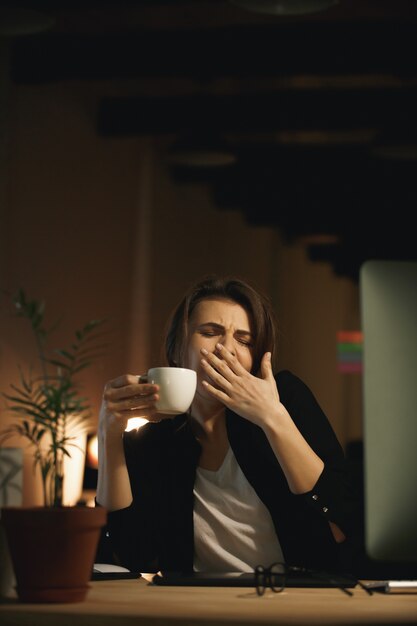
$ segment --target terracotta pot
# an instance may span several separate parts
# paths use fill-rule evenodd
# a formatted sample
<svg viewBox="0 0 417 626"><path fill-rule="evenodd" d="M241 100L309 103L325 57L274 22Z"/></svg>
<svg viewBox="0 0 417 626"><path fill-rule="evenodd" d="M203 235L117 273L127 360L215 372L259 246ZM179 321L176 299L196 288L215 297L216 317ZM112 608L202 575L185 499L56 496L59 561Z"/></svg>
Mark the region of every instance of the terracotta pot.
<svg viewBox="0 0 417 626"><path fill-rule="evenodd" d="M42 603L61 602L79 602L84 600L87 594L101 529L106 524L107 510L100 507L62 507L58 508L38 507L3 507L1 517L1 521L5 530L16 580L16 589L18 597L22 602Z"/></svg>

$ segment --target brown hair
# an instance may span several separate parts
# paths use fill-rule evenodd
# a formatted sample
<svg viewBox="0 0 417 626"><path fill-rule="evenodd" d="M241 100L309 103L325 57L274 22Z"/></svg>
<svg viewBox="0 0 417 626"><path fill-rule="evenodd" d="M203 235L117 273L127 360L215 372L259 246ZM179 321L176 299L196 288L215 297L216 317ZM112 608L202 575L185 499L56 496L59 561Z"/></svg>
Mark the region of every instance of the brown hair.
<svg viewBox="0 0 417 626"><path fill-rule="evenodd" d="M253 339L254 343L253 350L253 364L252 373L258 373L262 356L267 351L271 352L273 360L276 344L276 328L273 308L268 298L257 291L245 281L233 276L222 276L211 275L199 281L190 287L170 317L165 342L165 353L169 366L183 366L188 337L188 324L193 311L197 303L208 298L225 298L237 303L243 307L248 314L252 324Z"/></svg>

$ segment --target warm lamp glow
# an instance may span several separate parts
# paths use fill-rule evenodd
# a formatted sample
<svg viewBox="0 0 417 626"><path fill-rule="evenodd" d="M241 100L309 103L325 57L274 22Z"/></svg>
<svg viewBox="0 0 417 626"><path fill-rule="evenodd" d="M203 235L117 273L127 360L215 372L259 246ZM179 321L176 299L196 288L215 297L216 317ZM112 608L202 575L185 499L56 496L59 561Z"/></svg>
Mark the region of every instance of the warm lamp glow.
<svg viewBox="0 0 417 626"><path fill-rule="evenodd" d="M87 463L89 468L98 469L98 440L97 435L93 435L89 437L87 448ZM142 427L148 421L144 418L139 417L135 417L128 420L127 426L125 430L127 432Z"/></svg>
<svg viewBox="0 0 417 626"><path fill-rule="evenodd" d="M87 437L85 433L76 435L72 436L71 456L64 456L64 473L65 477L63 489L63 502L65 506L74 506L79 500L82 492L85 461L86 455Z"/></svg>
<svg viewBox="0 0 417 626"><path fill-rule="evenodd" d="M127 426L125 430L127 432L132 430L141 428L141 427L149 421L145 419L146 418L136 417L128 420L128 422Z"/></svg>
<svg viewBox="0 0 417 626"><path fill-rule="evenodd" d="M98 468L98 440L96 434L89 439L87 447L87 459L89 467L96 469Z"/></svg>

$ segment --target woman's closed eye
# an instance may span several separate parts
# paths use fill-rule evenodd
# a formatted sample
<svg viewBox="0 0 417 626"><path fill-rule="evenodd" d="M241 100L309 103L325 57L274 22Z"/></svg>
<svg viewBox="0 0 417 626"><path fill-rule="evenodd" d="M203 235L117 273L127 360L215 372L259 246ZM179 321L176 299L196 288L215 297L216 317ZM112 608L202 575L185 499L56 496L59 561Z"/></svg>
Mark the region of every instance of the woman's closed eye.
<svg viewBox="0 0 417 626"><path fill-rule="evenodd" d="M217 336L221 334L219 331L215 330L201 330L200 333L202 336L209 337L213 337Z"/></svg>
<svg viewBox="0 0 417 626"><path fill-rule="evenodd" d="M246 337L241 337L237 336L235 339L237 343L238 343L246 347L252 347L253 343L251 339ZM201 336L208 337L213 337L220 336L222 333L216 330L203 330L205 331L200 331Z"/></svg>
<svg viewBox="0 0 417 626"><path fill-rule="evenodd" d="M242 345L243 345L250 348L251 347L253 347L253 343L249 340L241 339L236 340Z"/></svg>

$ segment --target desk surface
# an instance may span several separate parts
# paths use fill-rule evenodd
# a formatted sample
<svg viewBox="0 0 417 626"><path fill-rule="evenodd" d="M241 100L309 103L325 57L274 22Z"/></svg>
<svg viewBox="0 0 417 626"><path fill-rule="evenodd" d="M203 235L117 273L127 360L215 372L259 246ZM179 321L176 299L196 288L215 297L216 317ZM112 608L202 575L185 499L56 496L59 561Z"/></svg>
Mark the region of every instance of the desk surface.
<svg viewBox="0 0 417 626"><path fill-rule="evenodd" d="M135 580L97 581L92 583L85 602L69 604L22 604L13 598L0 604L0 623L4 626L97 626L220 626L256 626L289 625L293 626L318 625L346 626L351 625L417 625L417 594L386 594L374 593L371 597L358 586L353 590L354 594L351 598L336 588L309 589L291 588L277 594L270 592L259 598L253 590L245 588L191 587L161 587L150 585L146 578Z"/></svg>

